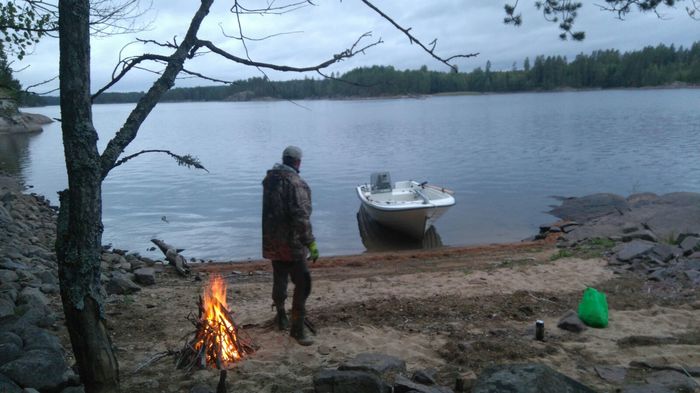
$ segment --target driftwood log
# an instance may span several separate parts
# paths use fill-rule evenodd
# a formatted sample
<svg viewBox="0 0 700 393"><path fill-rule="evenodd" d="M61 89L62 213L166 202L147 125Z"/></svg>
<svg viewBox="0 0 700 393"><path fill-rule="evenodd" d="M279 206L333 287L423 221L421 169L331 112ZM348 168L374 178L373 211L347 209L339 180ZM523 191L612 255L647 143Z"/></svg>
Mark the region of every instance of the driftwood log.
<svg viewBox="0 0 700 393"><path fill-rule="evenodd" d="M151 239L151 241L162 251L165 256L165 258L170 264L174 266L178 273L182 276L186 276L190 274L190 269L188 265L185 257L179 253L185 250L181 249L178 249L168 244L161 240L157 239Z"/></svg>

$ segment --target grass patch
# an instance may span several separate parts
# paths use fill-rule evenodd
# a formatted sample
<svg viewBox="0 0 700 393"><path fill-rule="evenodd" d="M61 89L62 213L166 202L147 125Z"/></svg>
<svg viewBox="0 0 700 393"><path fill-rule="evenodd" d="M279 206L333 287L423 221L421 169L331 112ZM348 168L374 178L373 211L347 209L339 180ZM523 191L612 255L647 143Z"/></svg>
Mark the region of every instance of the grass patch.
<svg viewBox="0 0 700 393"><path fill-rule="evenodd" d="M587 259L602 258L615 244L615 242L607 238L594 238L592 239L588 239L570 248L561 249L549 258L553 261L563 258L576 257L576 258Z"/></svg>

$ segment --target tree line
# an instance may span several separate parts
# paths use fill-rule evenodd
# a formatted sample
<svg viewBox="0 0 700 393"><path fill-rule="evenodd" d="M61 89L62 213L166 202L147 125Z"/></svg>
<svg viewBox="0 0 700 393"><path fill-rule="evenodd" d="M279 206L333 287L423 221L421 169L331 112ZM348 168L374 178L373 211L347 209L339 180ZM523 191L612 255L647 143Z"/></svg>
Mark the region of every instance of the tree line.
<svg viewBox="0 0 700 393"><path fill-rule="evenodd" d="M269 99L308 99L373 97L468 92L507 92L546 91L570 88L574 89L623 88L666 86L678 83L690 85L700 84L700 42L696 42L688 48L662 45L645 47L641 50L622 53L613 49L595 51L590 54L579 54L571 62L564 56L537 56L532 61L527 57L519 68L515 62L511 69L506 71L495 71L491 69L491 62L468 73L429 71L425 65L417 70L397 70L391 66L374 66L357 68L343 74L331 74L329 78L308 78L285 81L271 81L264 77L256 77L235 82L230 85L171 89L164 96L163 101L239 101ZM134 103L144 94L140 92L124 93L105 93L97 98L96 103ZM58 105L58 97L47 97L24 95L24 105Z"/></svg>

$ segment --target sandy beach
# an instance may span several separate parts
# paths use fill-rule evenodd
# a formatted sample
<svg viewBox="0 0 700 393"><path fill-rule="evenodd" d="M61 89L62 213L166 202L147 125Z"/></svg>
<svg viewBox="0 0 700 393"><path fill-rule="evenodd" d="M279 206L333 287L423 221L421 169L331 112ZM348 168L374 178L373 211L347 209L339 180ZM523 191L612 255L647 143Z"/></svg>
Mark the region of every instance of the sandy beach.
<svg viewBox="0 0 700 393"><path fill-rule="evenodd" d="M322 258L311 267L314 287L308 306L310 318L318 330L314 345L304 348L273 327L271 304L271 268L265 261L194 266L191 278L182 278L166 267L159 276L159 283L132 295L113 298L107 307L108 324L118 351L124 391L185 392L197 384L216 389L218 370L198 370L188 373L174 368L174 355L149 363L156 355L181 349L194 327L185 317L197 311L197 300L210 273L221 274L228 284L228 304L244 334L260 348L253 355L234 366L228 374L229 392L280 392L313 391L313 375L323 368L333 368L360 353L377 352L405 359L408 370L435 368L439 384L454 388L456 378L472 381L483 369L494 364L532 362L543 363L599 391L613 391L621 385L599 377L600 370L612 367L628 368L631 364L700 366L700 303L697 291L674 288L656 288L652 283L637 277L614 274L603 258L556 258L557 248L550 242L541 242L444 249L436 251L401 252ZM575 309L585 287L592 286L606 293L610 307L610 325L604 329L589 329L577 334L556 328L557 321L568 309ZM545 341L534 341L534 323L538 319L545 320ZM627 371L627 379L643 381L648 370Z"/></svg>

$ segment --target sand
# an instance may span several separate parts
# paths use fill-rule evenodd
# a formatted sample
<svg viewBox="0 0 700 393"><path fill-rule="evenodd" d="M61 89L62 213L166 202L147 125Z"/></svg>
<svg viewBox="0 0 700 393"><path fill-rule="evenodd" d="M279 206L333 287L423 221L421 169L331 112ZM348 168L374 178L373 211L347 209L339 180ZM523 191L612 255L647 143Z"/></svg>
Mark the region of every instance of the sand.
<svg viewBox="0 0 700 393"><path fill-rule="evenodd" d="M228 301L237 324L260 349L228 372L229 392L292 392L312 388L313 375L322 368L332 368L362 352L378 352L403 358L409 370L432 368L438 370L438 382L453 388L457 377L472 379L490 365L515 362L542 362L601 391L611 391L623 385L601 379L594 368L598 366L624 366L640 361L691 368L700 366L700 306L697 291L683 287L660 296L642 279L613 274L604 259L551 258L558 250L550 243L526 243L518 244L444 249L428 252L396 252L320 259L311 269L314 289L308 303L309 317L318 329L313 346L303 347L272 326L270 265L266 262L211 264L194 267L193 277L181 278L167 267L158 275L158 284L133 295L112 297L107 308L108 326L118 349L123 391L184 392L201 383L215 389L219 371L211 369L188 372L174 368L174 355L149 363L159 352L180 350L194 327L186 318L197 311L196 302L210 272L223 275L228 285ZM555 328L564 311L575 308L585 287L594 286L606 292L610 306L610 326L605 329L588 329L578 334ZM533 326L536 319L545 320L546 341L533 341ZM628 339L639 335L660 338L654 346ZM629 372L629 377L643 383L643 376Z"/></svg>

